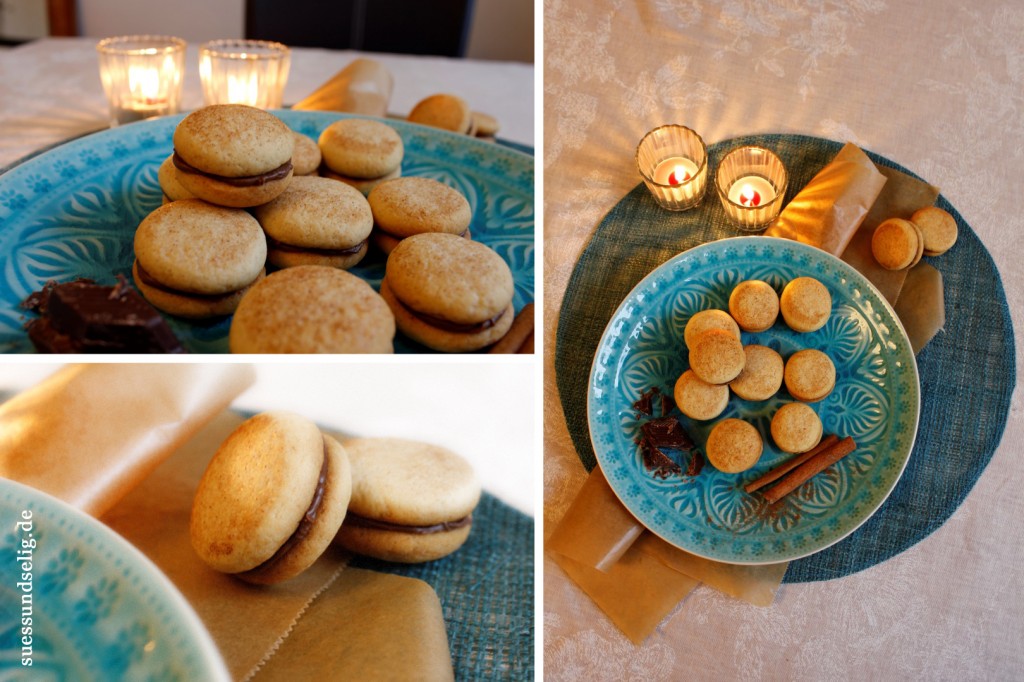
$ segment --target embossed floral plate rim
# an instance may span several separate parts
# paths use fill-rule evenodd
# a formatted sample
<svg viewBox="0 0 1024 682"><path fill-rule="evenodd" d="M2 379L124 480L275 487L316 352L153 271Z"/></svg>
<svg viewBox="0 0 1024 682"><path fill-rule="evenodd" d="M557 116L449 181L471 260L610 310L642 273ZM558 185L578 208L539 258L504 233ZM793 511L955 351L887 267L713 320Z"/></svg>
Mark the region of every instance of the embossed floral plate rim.
<svg viewBox="0 0 1024 682"><path fill-rule="evenodd" d="M617 497L643 525L676 547L706 558L734 564L765 564L793 560L818 552L854 532L882 505L899 480L913 450L920 409L920 389L915 357L897 315L873 285L846 263L818 249L789 240L750 235L714 241L680 253L651 272L633 288L610 319L597 348L588 383L588 425L597 460ZM684 473L659 480L645 469L637 441L640 425L648 418L635 410L632 403L649 387L656 386L671 399L675 379L687 366L682 334L685 323L694 312L707 308L727 309L728 292L741 279L763 278L780 291L786 280L802 275L815 276L829 288L833 298L833 314L824 329L804 335L789 330L781 319L767 333L743 333L743 344L758 343L776 348L785 358L797 349L818 347L828 350L837 368L837 386L827 399L812 405L824 421L825 431L855 436L858 450L775 505L769 506L758 493L748 494L741 487L790 456L776 450L768 432L769 417L781 404L792 401L783 388L771 401L753 404L730 395L729 408L716 420L695 423L672 408L701 451L709 429L720 419L739 416L755 423L765 442L764 454L755 467L739 475L723 474L706 463L698 476L685 476L689 455L674 453ZM667 316L661 308L666 305L677 306Z"/></svg>
<svg viewBox="0 0 1024 682"><path fill-rule="evenodd" d="M35 539L36 547L31 550L33 595L34 654L33 671L47 669L47 657L53 657L76 680L140 679L230 681L230 677L221 655L197 614L170 581L144 554L102 523L54 497L14 481L0 479L0 514L4 521L3 547L10 561L4 575L10 576L12 570L25 570L15 558L23 543ZM0 590L6 599L20 594L14 580L6 580ZM16 527L24 511L31 511L32 529ZM14 641L20 643L20 627L16 626ZM45 641L50 634L60 638L59 642Z"/></svg>
<svg viewBox="0 0 1024 682"><path fill-rule="evenodd" d="M159 165L171 151L173 130L185 113L88 134L32 157L0 175L0 353L33 352L22 326L30 316L17 304L51 278L62 281L82 276L110 285L120 273L131 279L132 234L143 217L160 204L162 194L156 176ZM466 195L473 209L472 238L493 248L511 267L514 283L513 304L516 312L534 299L535 261L534 157L511 148L404 121L380 119L398 131L406 147L401 174L431 177L454 187ZM164 316L191 353L226 353L230 316L204 323ZM335 112L279 110L273 112L295 131L315 138L330 123L353 115ZM384 273L384 256L375 253L351 270L378 290ZM400 353L434 353L398 333L394 349Z"/></svg>

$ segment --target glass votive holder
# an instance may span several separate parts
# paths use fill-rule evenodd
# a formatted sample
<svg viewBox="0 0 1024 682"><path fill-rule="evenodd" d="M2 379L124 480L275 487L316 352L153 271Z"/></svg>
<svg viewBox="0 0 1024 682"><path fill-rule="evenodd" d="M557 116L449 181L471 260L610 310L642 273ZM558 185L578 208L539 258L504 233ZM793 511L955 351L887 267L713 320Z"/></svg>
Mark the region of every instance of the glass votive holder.
<svg viewBox="0 0 1024 682"><path fill-rule="evenodd" d="M742 231L756 232L765 229L780 213L788 182L788 176L785 168L778 156L768 149L755 146L745 146L729 152L722 160L716 172L716 188L728 218Z"/></svg>
<svg viewBox="0 0 1024 682"><path fill-rule="evenodd" d="M175 37L150 35L134 35L106 38L97 43L101 81L110 105L111 126L115 126L149 118L177 113L180 108L185 62L186 41Z"/></svg>
<svg viewBox="0 0 1024 682"><path fill-rule="evenodd" d="M227 39L207 42L200 47L200 73L205 105L222 104L243 104L265 109L281 107L290 65L290 49L283 44L270 41Z"/></svg>
<svg viewBox="0 0 1024 682"><path fill-rule="evenodd" d="M703 199L707 186L707 151L703 140L696 132L682 125L669 124L658 127L648 132L638 145L636 153L636 164L645 184L661 208L676 211L687 210L697 205Z"/></svg>

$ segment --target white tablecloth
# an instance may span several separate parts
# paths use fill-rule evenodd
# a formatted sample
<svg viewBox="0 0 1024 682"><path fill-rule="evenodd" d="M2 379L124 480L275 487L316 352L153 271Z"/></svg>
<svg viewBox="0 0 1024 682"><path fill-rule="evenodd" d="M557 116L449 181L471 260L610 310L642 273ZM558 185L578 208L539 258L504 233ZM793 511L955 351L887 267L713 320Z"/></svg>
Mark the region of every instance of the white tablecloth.
<svg viewBox="0 0 1024 682"><path fill-rule="evenodd" d="M1017 357L1021 357L1020 325L1024 311L1024 214L1021 210L1020 169L1024 155L1024 5L999 1L906 3L881 0L804 2L747 0L553 0L545 6L544 80L545 284L545 529L554 528L586 476L569 439L555 381L553 354L559 308L575 261L604 214L640 181L633 159L637 142L651 127L670 122L692 126L710 144L740 135L770 132L801 133L856 143L907 167L937 186L976 231L999 267L1017 333ZM545 680L805 679L1024 679L1024 545L1020 528L1024 510L1024 411L1017 391L1002 443L963 505L940 529L906 552L862 572L831 581L783 586L771 608L756 608L699 586L641 646L632 646L551 560L545 560L544 615Z"/></svg>
<svg viewBox="0 0 1024 682"><path fill-rule="evenodd" d="M100 82L94 38L44 39L12 49L0 51L0 169L28 153L69 138L108 126L108 106ZM534 147L534 65L519 63L365 53L304 48L294 48L292 54L290 73L284 96L285 105L293 104L312 92L357 57L369 57L383 63L395 78L389 113L405 116L419 100L434 93L449 92L462 96L473 109L494 115L501 125L498 137ZM182 108L187 111L203 105L198 72L198 47L190 44L186 57L186 72Z"/></svg>

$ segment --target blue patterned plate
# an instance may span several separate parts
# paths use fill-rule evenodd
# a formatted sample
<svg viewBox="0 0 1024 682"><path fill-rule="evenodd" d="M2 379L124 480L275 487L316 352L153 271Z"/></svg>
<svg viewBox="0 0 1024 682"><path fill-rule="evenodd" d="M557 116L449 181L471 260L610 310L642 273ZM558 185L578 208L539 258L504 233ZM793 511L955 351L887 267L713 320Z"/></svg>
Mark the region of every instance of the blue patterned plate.
<svg viewBox="0 0 1024 682"><path fill-rule="evenodd" d="M12 481L0 480L0 518L4 519L0 547L5 558L0 577L0 679L65 680L79 682L118 680L150 680L157 682L231 679L219 654L201 621L170 581L145 556L103 524L51 496Z"/></svg>
<svg viewBox="0 0 1024 682"><path fill-rule="evenodd" d="M588 399L590 434L600 466L619 499L645 526L680 549L722 562L750 564L782 562L812 554L842 539L871 517L895 486L909 458L916 434L920 402L917 368L910 344L892 309L865 278L842 261L814 248L793 241L761 237L741 237L710 242L680 254L651 272L627 296L610 321L599 344L590 375ZM747 279L767 280L780 294L786 282L803 275L815 277L829 288L834 303L831 318L820 331L802 334L791 331L781 319L765 333L743 333L743 343L770 346L786 358L801 348L817 348L829 354L837 368L836 387L825 400L813 404L827 432L855 438L857 450L774 505L767 505L759 493L747 494L742 486L790 457L776 449L768 431L771 417L782 404L793 401L783 389L769 401L748 402L731 395L727 411L717 420L702 422L679 418L701 452L711 428L720 418L735 417L753 422L764 438L765 450L756 467L740 474L723 474L707 463L696 476L686 476L689 454L669 451L684 472L660 480L646 470L637 443L645 417L632 406L652 386L670 398L670 413L680 414L671 399L676 379L688 366L682 331L692 314L708 308L728 309L728 297L735 284ZM661 408L655 399L655 417Z"/></svg>
<svg viewBox="0 0 1024 682"><path fill-rule="evenodd" d="M172 134L183 114L115 128L72 141L20 164L0 177L0 352L29 352L33 349L22 327L27 317L17 304L52 278L62 282L81 276L110 284L122 273L131 279L134 231L141 220L162 202L157 173L160 163L172 152ZM534 230L533 157L495 144L405 122L388 120L402 137L405 147L402 174L431 177L460 190L468 199L474 215L470 228L474 239L490 246L510 264L515 280L514 306L517 312L534 298ZM191 353L226 353L230 319L199 323L168 317L168 321ZM273 112L293 129L314 138L328 125L345 114L286 110ZM352 271L378 288L384 271L385 256L375 251ZM398 335L395 352L432 352Z"/></svg>

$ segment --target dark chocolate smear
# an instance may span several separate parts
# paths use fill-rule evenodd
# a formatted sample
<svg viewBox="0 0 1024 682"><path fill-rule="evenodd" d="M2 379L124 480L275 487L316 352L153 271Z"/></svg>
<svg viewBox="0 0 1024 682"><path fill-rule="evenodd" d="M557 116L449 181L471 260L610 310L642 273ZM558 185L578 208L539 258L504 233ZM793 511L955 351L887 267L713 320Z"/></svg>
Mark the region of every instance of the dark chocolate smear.
<svg viewBox="0 0 1024 682"><path fill-rule="evenodd" d="M191 165L182 158L175 149L172 158L172 162L179 171L190 174L203 176L235 187L248 187L261 186L270 182L280 180L288 176L293 170L291 160L276 168L258 175L236 177L224 176L206 172Z"/></svg>
<svg viewBox="0 0 1024 682"><path fill-rule="evenodd" d="M466 323L458 323L417 311L413 309L400 300L397 294L393 297L409 314L432 326L451 332L458 333L478 333L486 330L494 326L501 317L505 314L505 309L490 319L477 323L470 324Z"/></svg>
<svg viewBox="0 0 1024 682"><path fill-rule="evenodd" d="M315 254L327 256L334 256L353 255L359 253L366 244L368 240L364 240L351 247L339 248L328 248L302 247L284 243L272 238L268 234L267 239L268 247L279 251L294 253L302 253Z"/></svg>
<svg viewBox="0 0 1024 682"><path fill-rule="evenodd" d="M414 534L430 534L449 531L468 526L472 523L472 514L459 519L426 526L404 525L365 517L349 512L346 517L345 524L358 527Z"/></svg>

